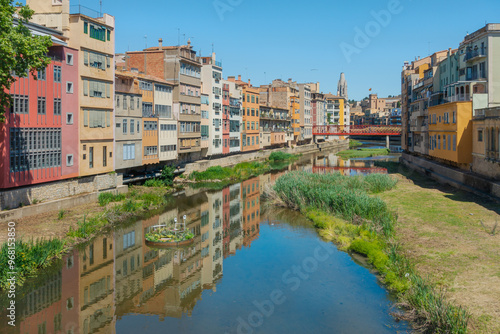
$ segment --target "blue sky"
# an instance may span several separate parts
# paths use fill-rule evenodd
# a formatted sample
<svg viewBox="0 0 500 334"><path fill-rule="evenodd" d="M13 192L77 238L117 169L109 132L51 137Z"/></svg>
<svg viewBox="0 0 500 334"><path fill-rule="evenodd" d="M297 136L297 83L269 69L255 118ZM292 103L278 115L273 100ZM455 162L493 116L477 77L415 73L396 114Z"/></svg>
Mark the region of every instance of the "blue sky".
<svg viewBox="0 0 500 334"><path fill-rule="evenodd" d="M331 0L327 1L211 0L103 0L103 11L116 16L116 52L143 49L147 41L148 46L157 45L159 37L163 38L164 45L177 45L179 28L181 44L191 38L194 48L205 56L211 53L213 44L218 59L223 61L224 77L241 74L245 80L249 78L257 85L267 83L276 78L286 79L291 78L300 82L320 81L322 91L335 93L340 72L345 72L348 81L350 98L361 99L368 95L370 89L381 96L398 95L400 90L400 72L404 61L413 59L417 56L425 57L431 52L458 46L467 32L471 33L489 23L500 22L500 0L456 0L452 2L435 0L387 0L379 1L357 0L345 1ZM355 44L356 27L363 31L370 27L369 45ZM389 6L393 11L390 18L386 16L377 27L372 12L388 11ZM80 0L81 5L99 10L99 0ZM340 46L358 48L350 56L349 63ZM78 4L78 0L72 0L72 4Z"/></svg>

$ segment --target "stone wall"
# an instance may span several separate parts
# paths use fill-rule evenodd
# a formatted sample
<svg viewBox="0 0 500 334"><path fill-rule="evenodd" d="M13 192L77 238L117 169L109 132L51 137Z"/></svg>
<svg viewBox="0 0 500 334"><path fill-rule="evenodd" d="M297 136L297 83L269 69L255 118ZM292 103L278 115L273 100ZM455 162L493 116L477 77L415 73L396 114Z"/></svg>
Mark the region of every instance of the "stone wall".
<svg viewBox="0 0 500 334"><path fill-rule="evenodd" d="M499 181L500 179L500 163L496 161L491 160L487 160L484 156L479 156L473 155L473 160L472 167L474 172L478 174L483 175L488 178Z"/></svg>
<svg viewBox="0 0 500 334"><path fill-rule="evenodd" d="M54 200L53 201L43 202L39 204L27 206L21 208L0 212L0 222L15 221L27 217L48 212L52 212L71 208L73 207L97 202L100 192L94 192L92 193L84 194L67 198ZM102 191L104 192L123 193L128 193L128 187L121 185L115 189Z"/></svg>
<svg viewBox="0 0 500 334"><path fill-rule="evenodd" d="M68 180L64 180L25 187L2 191L0 193L0 210L6 210L42 202L47 202L78 195L92 193L116 188L123 185L123 176L115 173L84 177Z"/></svg>
<svg viewBox="0 0 500 334"><path fill-rule="evenodd" d="M217 166L226 167L235 165L242 162L257 160L263 160L269 157L272 152L277 151L281 151L293 154L303 154L323 150L330 150L337 149L340 151L349 149L349 140L343 140L341 141L332 141L315 144L310 144L301 146L297 146L293 148L285 148L273 149L241 154L210 160L203 160L192 163L186 165L185 172L187 175L195 171L203 171L211 167Z"/></svg>
<svg viewBox="0 0 500 334"><path fill-rule="evenodd" d="M412 169L428 176L443 184L448 184L459 189L474 193L479 195L500 198L500 183L469 172L446 166L424 158L415 156L403 152L400 162Z"/></svg>

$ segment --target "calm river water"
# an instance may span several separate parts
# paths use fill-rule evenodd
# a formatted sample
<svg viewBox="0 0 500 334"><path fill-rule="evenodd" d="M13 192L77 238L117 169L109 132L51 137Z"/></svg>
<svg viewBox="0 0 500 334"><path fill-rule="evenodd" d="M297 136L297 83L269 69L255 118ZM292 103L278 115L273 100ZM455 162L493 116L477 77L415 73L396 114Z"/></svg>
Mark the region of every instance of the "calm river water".
<svg viewBox="0 0 500 334"><path fill-rule="evenodd" d="M351 175L386 171L375 167L371 160L343 161L326 151L306 156L285 171L260 176L218 191L186 190L174 196L169 208L162 214L113 231L110 235L98 237L89 244L74 250L51 268L19 290L16 302L17 325L13 331L7 328L3 306L1 332L30 333L141 333L214 333L391 333L406 332L409 326L403 322L396 322L392 316L393 300L386 290L379 284L375 275L346 253L338 251L333 243L325 243L307 221L295 212L271 207L261 200L262 191L278 177L289 170L306 170L318 173L340 172ZM187 225L196 234L194 244L186 248L165 250L150 248L145 244L144 234L148 227L169 221L187 215Z"/></svg>

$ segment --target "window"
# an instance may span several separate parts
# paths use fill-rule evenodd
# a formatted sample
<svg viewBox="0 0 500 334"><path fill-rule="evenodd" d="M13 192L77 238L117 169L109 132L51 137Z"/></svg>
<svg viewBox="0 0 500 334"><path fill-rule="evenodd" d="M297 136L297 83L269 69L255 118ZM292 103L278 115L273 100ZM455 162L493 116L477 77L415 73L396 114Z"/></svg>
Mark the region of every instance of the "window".
<svg viewBox="0 0 500 334"><path fill-rule="evenodd" d="M94 154L94 147L89 147L89 168L93 168L94 166L93 162Z"/></svg>
<svg viewBox="0 0 500 334"><path fill-rule="evenodd" d="M72 94L73 92L73 83L71 82L67 82L66 85L66 93Z"/></svg>
<svg viewBox="0 0 500 334"><path fill-rule="evenodd" d="M155 121L144 121L144 131L157 131L158 129L158 123Z"/></svg>
<svg viewBox="0 0 500 334"><path fill-rule="evenodd" d="M448 150L451 150L451 135L448 135Z"/></svg>
<svg viewBox="0 0 500 334"><path fill-rule="evenodd" d="M84 22L84 33L87 34L88 32L88 22Z"/></svg>
<svg viewBox="0 0 500 334"><path fill-rule="evenodd" d="M133 110L134 110L134 98L132 95L130 98L130 109Z"/></svg>
<svg viewBox="0 0 500 334"><path fill-rule="evenodd" d="M73 114L71 113L67 113L66 116L66 124L68 125L72 125L73 123Z"/></svg>
<svg viewBox="0 0 500 334"><path fill-rule="evenodd" d="M483 130L478 130L478 142L483 142Z"/></svg>
<svg viewBox="0 0 500 334"><path fill-rule="evenodd" d="M66 61L67 65L71 65L72 67L73 63L73 54L68 53L67 55L66 53Z"/></svg>
<svg viewBox="0 0 500 334"><path fill-rule="evenodd" d="M441 149L441 135L438 135L438 149Z"/></svg>
<svg viewBox="0 0 500 334"><path fill-rule="evenodd" d="M123 119L122 123L123 123L122 129L123 133L123 134L127 134L127 119Z"/></svg>
<svg viewBox="0 0 500 334"><path fill-rule="evenodd" d="M152 103L147 103L143 102L142 105L142 111L143 117L152 117L154 116L153 107Z"/></svg>
<svg viewBox="0 0 500 334"><path fill-rule="evenodd" d="M124 144L123 147L123 160L135 160L135 144Z"/></svg>
<svg viewBox="0 0 500 334"><path fill-rule="evenodd" d="M26 114L29 112L29 101L28 96L24 95L12 95L12 103L10 107L10 112L13 114L19 113Z"/></svg>
<svg viewBox="0 0 500 334"><path fill-rule="evenodd" d="M456 121L456 111L453 111L452 116L452 121L455 125Z"/></svg>
<svg viewBox="0 0 500 334"><path fill-rule="evenodd" d="M99 25L98 25L91 23L90 24L90 37L97 40L104 41L106 40L106 35L105 37L106 31L107 29Z"/></svg>
<svg viewBox="0 0 500 334"><path fill-rule="evenodd" d="M92 97L105 98L109 98L110 96L110 84L108 83L103 82L94 80L83 80L84 90L84 95L86 96L87 89L87 85L88 83L88 88L89 96Z"/></svg>
<svg viewBox="0 0 500 334"><path fill-rule="evenodd" d="M164 145L160 147L160 152L162 152L163 153L176 151L176 145Z"/></svg>
<svg viewBox="0 0 500 334"><path fill-rule="evenodd" d="M46 114L46 101L45 97L38 97L38 106L37 110L38 114Z"/></svg>
<svg viewBox="0 0 500 334"><path fill-rule="evenodd" d="M443 118L443 122L447 124L449 123L449 113L447 112L445 112Z"/></svg>
<svg viewBox="0 0 500 334"><path fill-rule="evenodd" d="M130 133L133 134L134 134L135 130L135 122L134 120L130 120Z"/></svg>
<svg viewBox="0 0 500 334"><path fill-rule="evenodd" d="M66 166L69 167L73 166L73 156L72 154L68 154L66 157Z"/></svg>
<svg viewBox="0 0 500 334"><path fill-rule="evenodd" d="M446 146L446 142L447 138L446 135L443 135L443 149L446 150L447 144Z"/></svg>
<svg viewBox="0 0 500 334"><path fill-rule="evenodd" d="M144 156L148 156L157 155L158 153L158 147L156 146L148 146L144 147Z"/></svg>
<svg viewBox="0 0 500 334"><path fill-rule="evenodd" d="M138 119L137 124L137 133L140 133L140 122Z"/></svg>
<svg viewBox="0 0 500 334"><path fill-rule="evenodd" d="M103 167L106 167L107 165L107 146L104 146L103 149Z"/></svg>
<svg viewBox="0 0 500 334"><path fill-rule="evenodd" d="M10 128L10 171L14 172L62 166L61 165L61 128Z"/></svg>
<svg viewBox="0 0 500 334"><path fill-rule="evenodd" d="M56 82L60 83L61 81L61 67L59 66L54 66L54 82Z"/></svg>
<svg viewBox="0 0 500 334"><path fill-rule="evenodd" d="M84 110L83 117L84 128L85 127L96 128L101 127L103 128L112 126L111 125L111 111L93 110Z"/></svg>
<svg viewBox="0 0 500 334"><path fill-rule="evenodd" d="M155 105L155 114L159 116L157 117L164 118L171 118L172 116L172 106L166 105Z"/></svg>
<svg viewBox="0 0 500 334"><path fill-rule="evenodd" d="M120 96L118 95L116 95L116 107L118 107L119 109L120 105Z"/></svg>
<svg viewBox="0 0 500 334"><path fill-rule="evenodd" d="M128 109L128 104L127 102L128 98L127 96L123 96L123 108L124 110Z"/></svg>
<svg viewBox="0 0 500 334"><path fill-rule="evenodd" d="M453 135L453 151L456 151L457 142L457 138L456 135Z"/></svg>
<svg viewBox="0 0 500 334"><path fill-rule="evenodd" d="M46 81L46 74L45 70L40 70L42 71L38 71L37 75L37 79L40 80L44 81L45 79Z"/></svg>

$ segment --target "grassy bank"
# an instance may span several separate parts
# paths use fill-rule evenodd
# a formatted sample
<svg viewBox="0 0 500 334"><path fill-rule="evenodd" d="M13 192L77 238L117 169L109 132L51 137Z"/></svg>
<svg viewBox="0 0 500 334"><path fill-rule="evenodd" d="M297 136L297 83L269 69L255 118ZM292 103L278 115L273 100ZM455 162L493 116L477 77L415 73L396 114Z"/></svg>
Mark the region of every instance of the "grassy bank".
<svg viewBox="0 0 500 334"><path fill-rule="evenodd" d="M469 327L470 331L476 333L500 333L500 251L500 214L500 204L466 192L458 191L453 187L441 185L423 175L411 171L397 163L377 162L377 164L387 168L391 174L399 180L396 188L378 195L394 210L397 211L399 217L395 232L398 241L402 246L404 253L415 266L418 272L427 278L432 284L445 292L448 298L458 304L465 306L472 316Z"/></svg>
<svg viewBox="0 0 500 334"><path fill-rule="evenodd" d="M285 175L278 179L270 196L281 205L301 211L319 228L322 236L337 243L340 249L354 252L367 256L368 260L377 269L388 288L396 292L402 305L408 309L407 316L427 332L456 333L466 333L469 315L463 308L455 306L447 301L443 294L419 276L412 262L405 257L401 247L394 241L397 216L378 195L396 188L396 180L386 175L375 174L367 176L347 177L340 174L318 175L302 172L293 172Z"/></svg>
<svg viewBox="0 0 500 334"><path fill-rule="evenodd" d="M346 160L356 158L365 158L370 157L381 156L386 155L390 153L390 150L386 149L375 149L365 148L367 149L361 148L363 149L358 149L348 150L342 151L337 154L339 156L343 159Z"/></svg>
<svg viewBox="0 0 500 334"><path fill-rule="evenodd" d="M52 264L54 260L63 256L68 249L91 239L98 235L105 233L117 225L153 215L159 212L164 206L168 204L168 200L165 195L174 189L163 184L159 187L148 187L142 186L130 187L128 194L101 193L95 205L87 205L69 210L64 210L31 218L31 222L36 221L36 225L31 225L31 234L21 233L22 229L26 228L23 221L19 221L16 226L15 260L16 284L20 286L28 279L37 276L43 269ZM10 269L7 264L12 251L7 242L1 245L0 254L0 290L8 289L8 282ZM64 228L65 232L51 238L41 239L34 238L39 235L51 235L47 232L44 232L45 228L53 230L56 225L58 229Z"/></svg>
<svg viewBox="0 0 500 334"><path fill-rule="evenodd" d="M240 182L259 175L288 166L288 164L297 159L301 155L296 155L280 151L271 153L271 154L267 160L260 162L243 162L231 167L225 167L217 166L211 167L202 172L192 172L187 179L201 184L201 186L207 186L207 183L219 183L214 187L226 186L232 183Z"/></svg>

